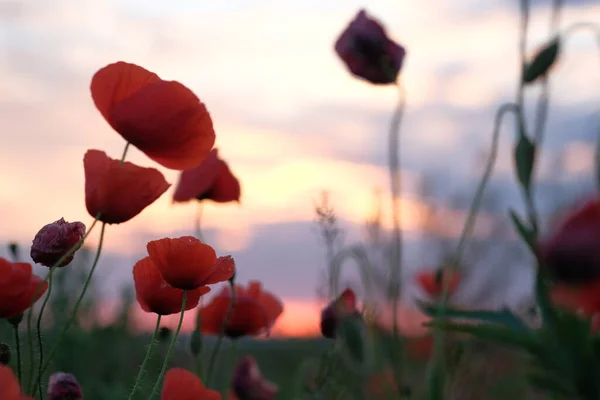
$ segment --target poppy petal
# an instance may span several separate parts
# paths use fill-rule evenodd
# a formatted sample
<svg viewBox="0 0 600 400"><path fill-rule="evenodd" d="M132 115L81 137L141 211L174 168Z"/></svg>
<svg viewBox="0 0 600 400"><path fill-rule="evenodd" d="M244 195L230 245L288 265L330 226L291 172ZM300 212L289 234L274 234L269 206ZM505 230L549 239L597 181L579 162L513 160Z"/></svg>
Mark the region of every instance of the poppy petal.
<svg viewBox="0 0 600 400"><path fill-rule="evenodd" d="M173 287L181 289L194 289L205 284L205 280L209 273L211 273L217 261L216 253L212 247L201 242L197 238L190 236L185 236L178 238L166 238L149 242L147 246L148 253L164 279Z"/></svg>
<svg viewBox="0 0 600 400"><path fill-rule="evenodd" d="M0 398L3 400L21 400L21 388L19 383L14 373L10 367L0 364Z"/></svg>
<svg viewBox="0 0 600 400"><path fill-rule="evenodd" d="M241 194L241 187L239 181L232 173L229 167L225 161L220 160L220 164L219 171L209 191L198 197L198 200L209 199L215 202L220 203L239 201Z"/></svg>
<svg viewBox="0 0 600 400"><path fill-rule="evenodd" d="M191 372L181 368L172 368L166 372L162 390L161 400L220 400L221 398L220 394L213 390L206 388L200 379Z"/></svg>
<svg viewBox="0 0 600 400"><path fill-rule="evenodd" d="M161 80L145 86L113 107L110 118L113 122L117 131L129 142L145 153L150 158L169 169L184 170L194 168L201 164L214 146L215 134L211 117L204 105L193 92L179 82Z"/></svg>
<svg viewBox="0 0 600 400"><path fill-rule="evenodd" d="M213 149L202 163L198 167L183 171L180 175L179 181L173 196L173 202L186 202L193 199L210 190L215 180L220 169L220 162L217 149Z"/></svg>
<svg viewBox="0 0 600 400"><path fill-rule="evenodd" d="M92 79L90 89L93 100L97 108L110 125L116 130L116 128L110 117L113 107L120 102L127 98L147 85L157 82L161 80L157 75L137 65L120 61L106 66L95 73Z"/></svg>
<svg viewBox="0 0 600 400"><path fill-rule="evenodd" d="M230 256L224 256L218 258L216 264L209 273L204 280L205 285L211 284L215 284L221 282L227 281L234 275L235 271L235 263L234 259Z"/></svg>

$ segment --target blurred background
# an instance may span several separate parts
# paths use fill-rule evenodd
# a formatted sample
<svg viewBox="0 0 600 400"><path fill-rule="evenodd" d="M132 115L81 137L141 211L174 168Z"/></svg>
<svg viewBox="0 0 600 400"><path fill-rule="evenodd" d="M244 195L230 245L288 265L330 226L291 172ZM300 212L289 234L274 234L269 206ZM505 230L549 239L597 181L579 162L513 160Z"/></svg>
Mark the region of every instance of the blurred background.
<svg viewBox="0 0 600 400"><path fill-rule="evenodd" d="M402 218L405 242L402 328L408 333L419 329L419 317L409 300L422 295L414 283L414 272L441 265L453 249L489 150L494 112L500 104L515 98L518 77L518 5L516 1L486 0L415 1L373 0L367 4L352 0L306 1L231 0L226 2L187 0L0 0L0 215L3 222L0 241L20 243L22 259L28 260L29 246L36 232L44 225L59 219L92 223L85 209L82 158L88 148L100 149L117 158L125 144L95 109L89 90L90 78L101 66L120 60L134 63L189 86L209 108L216 128L219 152L242 183L241 205L205 205L202 222L204 237L221 254L232 254L237 263L239 283L255 278L284 301L285 309L272 334L289 338L318 334L319 312L327 292L326 253L315 211L325 193L341 233L339 246L362 242L372 249L373 225L385 240L390 224L387 161L387 131L397 94L393 87L376 87L352 78L333 51L333 42L362 6L385 25L390 35L408 49L401 77L408 96L401 141L403 189ZM594 190L594 147L600 127L600 54L592 34L582 31L570 36L551 78L550 118L538 172L537 206L547 218ZM518 306L530 298L531 271L526 252L518 242L506 217L509 206L521 212L521 198L513 177L512 152L514 137L512 120L505 123L496 168L474 236L461 266L464 279L454 298L459 304L485 307ZM132 284L131 266L145 254L147 241L163 237L194 234L195 205L172 205L172 189L132 221L107 228L104 251L94 281L94 315L105 323L114 321ZM551 1L533 1L529 47L531 54L548 39ZM566 0L561 20L563 28L574 22L600 20L600 5L597 0ZM160 169L171 184L177 184L178 172L162 169L132 147L127 160ZM341 283L366 294L355 269L344 267ZM151 328L154 323L133 304L131 311L137 329ZM537 93L535 88L528 91L527 100L532 112ZM374 285L384 284L385 277L373 270ZM94 249L98 233L90 237L87 247ZM193 327L193 315L187 316L184 329ZM378 299L386 300L382 289L376 289ZM0 256L9 257L6 245ZM78 273L74 263L68 274Z"/></svg>

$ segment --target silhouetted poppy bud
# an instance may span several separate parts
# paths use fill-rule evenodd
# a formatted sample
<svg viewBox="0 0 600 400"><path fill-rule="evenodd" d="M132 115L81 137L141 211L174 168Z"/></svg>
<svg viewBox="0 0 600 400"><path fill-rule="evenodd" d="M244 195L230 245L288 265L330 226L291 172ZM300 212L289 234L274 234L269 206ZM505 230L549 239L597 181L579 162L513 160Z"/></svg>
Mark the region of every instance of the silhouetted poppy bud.
<svg viewBox="0 0 600 400"><path fill-rule="evenodd" d="M322 335L327 338L335 338L340 321L344 318L351 315L360 315L356 307L356 297L354 293L351 289L346 289L338 298L334 300L326 307L322 310L320 327Z"/></svg>
<svg viewBox="0 0 600 400"><path fill-rule="evenodd" d="M15 242L11 242L8 246L10 252L13 258L13 262L18 262L19 258L20 260L19 253L19 247L17 243Z"/></svg>
<svg viewBox="0 0 600 400"><path fill-rule="evenodd" d="M5 343L0 343L0 364L8 365L10 363L11 357L11 350L9 345Z"/></svg>
<svg viewBox="0 0 600 400"><path fill-rule="evenodd" d="M231 385L234 392L239 400L270 400L274 398L278 390L277 386L263 377L256 361L252 356L245 356L238 363L234 371Z"/></svg>
<svg viewBox="0 0 600 400"><path fill-rule="evenodd" d="M163 342L165 342L169 340L171 336L172 332L172 331L170 328L166 327L160 327L158 333L158 341Z"/></svg>
<svg viewBox="0 0 600 400"><path fill-rule="evenodd" d="M560 52L560 41L558 36L549 43L538 51L531 62L525 66L525 69L523 77L523 82L529 84L534 82L539 78L545 76L556 62Z"/></svg>
<svg viewBox="0 0 600 400"><path fill-rule="evenodd" d="M30 255L34 262L48 267L52 267L75 246L81 247L81 240L85 234L86 228L82 222L78 222L68 223L62 218L41 228L33 240ZM75 251L63 260L58 267L63 267L69 264L73 260Z"/></svg>
<svg viewBox="0 0 600 400"><path fill-rule="evenodd" d="M75 376L69 373L59 372L50 376L49 380L47 400L83 400L83 392Z"/></svg>

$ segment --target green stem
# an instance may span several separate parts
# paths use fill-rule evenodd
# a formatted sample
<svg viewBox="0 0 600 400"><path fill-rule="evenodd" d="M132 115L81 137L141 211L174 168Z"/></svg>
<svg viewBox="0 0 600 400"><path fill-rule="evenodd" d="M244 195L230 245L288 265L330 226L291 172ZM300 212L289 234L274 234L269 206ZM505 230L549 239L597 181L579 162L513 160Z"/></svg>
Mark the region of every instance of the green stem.
<svg viewBox="0 0 600 400"><path fill-rule="evenodd" d="M230 281L231 293L231 302L226 315L224 319L221 327L221 331L219 335L210 357L206 380L207 387L211 387L210 385L212 379L217 356L221 347L223 338L225 335L225 330L227 326L235 305L236 299L235 287L234 283Z"/></svg>
<svg viewBox="0 0 600 400"><path fill-rule="evenodd" d="M44 363L41 370L42 375L45 372L56 353L61 340L77 316L77 312L90 283L99 260L103 245L106 223L103 222L101 228L98 247L92 266L80 295L67 322L63 327L52 349L48 358Z"/></svg>
<svg viewBox="0 0 600 400"><path fill-rule="evenodd" d="M18 325L13 325L14 334L16 351L17 353L17 370L19 382L22 382L22 368L21 353L20 340L20 336L19 332Z"/></svg>
<svg viewBox="0 0 600 400"><path fill-rule="evenodd" d="M179 322L175 333L166 354L161 371L158 378L148 399L151 400L157 393L159 389L162 380L165 374L171 355L173 349L177 340L182 324L185 312L185 309L187 301L187 290L184 290L181 310Z"/></svg>
<svg viewBox="0 0 600 400"><path fill-rule="evenodd" d="M229 357L229 361L230 369L231 373L229 377L229 381L231 382L236 365L237 359L237 340L233 339L231 342L230 352ZM226 394L225 400L229 400L229 390ZM229 386L231 386L231 383L229 383Z"/></svg>
<svg viewBox="0 0 600 400"><path fill-rule="evenodd" d="M160 327L161 317L160 313L157 318L156 325L150 342L144 359L141 366L138 374L133 388L129 396L129 400L133 399L136 392L140 384L144 374L146 365L151 357L152 350L155 343L157 334Z"/></svg>
<svg viewBox="0 0 600 400"><path fill-rule="evenodd" d="M56 268L52 268L49 272L48 277L48 290L39 313L38 316L36 325L37 331L37 338L39 350L38 377L37 376L38 382L39 393L40 399L43 398L41 390L42 390L41 383L42 375L41 371L43 360L43 343L41 329L41 325L44 311L49 300L51 295L52 285L52 280L53 274Z"/></svg>

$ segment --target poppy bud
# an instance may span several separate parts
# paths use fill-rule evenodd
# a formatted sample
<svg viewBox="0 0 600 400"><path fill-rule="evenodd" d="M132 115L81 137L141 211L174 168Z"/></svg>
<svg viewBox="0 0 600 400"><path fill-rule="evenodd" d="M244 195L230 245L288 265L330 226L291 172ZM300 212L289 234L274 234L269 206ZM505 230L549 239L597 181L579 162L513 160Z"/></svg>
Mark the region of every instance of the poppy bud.
<svg viewBox="0 0 600 400"><path fill-rule="evenodd" d="M190 342L190 346L192 354L196 357L200 355L202 353L203 341L202 333L198 330L194 330L191 336Z"/></svg>
<svg viewBox="0 0 600 400"><path fill-rule="evenodd" d="M341 295L322 310L321 317L321 332L324 337L329 338L335 338L339 323L344 317L351 315L360 315L356 307L356 298L354 292L350 289L346 289Z"/></svg>
<svg viewBox="0 0 600 400"><path fill-rule="evenodd" d="M17 243L16 242L12 242L8 245L9 251L13 257L13 261L16 262L19 260L19 247Z"/></svg>
<svg viewBox="0 0 600 400"><path fill-rule="evenodd" d="M262 376L258 365L255 359L250 356L244 356L237 365L232 378L232 389L239 400L270 400L274 398L278 390L278 386L270 382Z"/></svg>
<svg viewBox="0 0 600 400"><path fill-rule="evenodd" d="M82 400L83 396L82 389L74 375L69 373L59 372L50 376L48 388L48 395L47 400Z"/></svg>
<svg viewBox="0 0 600 400"><path fill-rule="evenodd" d="M71 251L74 246L80 247L82 243L81 240L85 234L86 228L82 222L78 222L68 223L62 218L52 223L46 225L36 234L32 244L30 255L34 262L51 268L55 264L69 252L73 253L65 258L58 267L63 267L69 264L74 258L74 251Z"/></svg>
<svg viewBox="0 0 600 400"><path fill-rule="evenodd" d="M7 365L10 363L11 357L11 350L9 345L5 343L0 343L0 364Z"/></svg>

